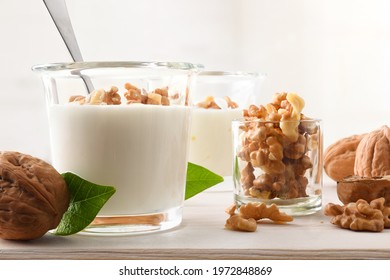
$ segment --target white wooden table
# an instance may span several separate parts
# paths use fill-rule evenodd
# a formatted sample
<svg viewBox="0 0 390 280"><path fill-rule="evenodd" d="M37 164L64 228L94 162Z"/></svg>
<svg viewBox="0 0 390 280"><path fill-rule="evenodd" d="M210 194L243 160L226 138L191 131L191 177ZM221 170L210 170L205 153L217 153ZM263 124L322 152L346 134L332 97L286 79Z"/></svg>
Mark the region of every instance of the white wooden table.
<svg viewBox="0 0 390 280"><path fill-rule="evenodd" d="M390 229L380 233L362 232L355 232L338 228L330 223L328 218L320 212L310 216L296 217L292 223L281 225L269 223L259 225L257 231L252 233L230 231L223 228L228 215L223 210L233 202L232 188L233 184L229 178L222 183L203 193L192 198L185 203L183 224L172 230L153 234L119 237L94 237L82 235L75 235L67 237L60 237L48 234L37 240L25 242L19 242L0 240L0 259L390 259ZM324 205L329 202L339 202L336 193L336 184L326 178L323 190L324 198Z"/></svg>

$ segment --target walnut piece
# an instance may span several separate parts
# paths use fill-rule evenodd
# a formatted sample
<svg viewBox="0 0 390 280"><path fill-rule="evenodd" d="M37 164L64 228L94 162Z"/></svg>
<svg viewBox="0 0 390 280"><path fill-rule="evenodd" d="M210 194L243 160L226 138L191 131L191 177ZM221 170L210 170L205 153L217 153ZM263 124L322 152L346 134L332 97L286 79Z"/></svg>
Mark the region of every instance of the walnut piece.
<svg viewBox="0 0 390 280"><path fill-rule="evenodd" d="M0 152L0 238L14 240L27 240L39 238L45 234L48 230L56 228L69 205L69 194L67 185L62 176L49 164L41 160L31 156L16 152Z"/></svg>
<svg viewBox="0 0 390 280"><path fill-rule="evenodd" d="M363 199L359 199L356 203L352 203L342 206L330 203L326 205L324 212L325 215L332 216L331 223L343 228L358 231L369 231L378 232L383 231L384 228L390 228L390 222L389 218L390 212L390 207L385 207L385 200L383 197L374 200L369 203Z"/></svg>
<svg viewBox="0 0 390 280"><path fill-rule="evenodd" d="M69 102L79 103L80 104L84 104L85 102L86 97L85 96L77 95L73 95L75 96L71 96L69 99Z"/></svg>
<svg viewBox="0 0 390 280"><path fill-rule="evenodd" d="M277 223L282 223L289 222L293 221L293 217L286 214L280 211L276 204L271 204L268 208L266 204L262 203L247 203L249 204L242 205L239 210L241 217L249 219L250 218L254 218L252 219L258 220L266 218L271 220Z"/></svg>
<svg viewBox="0 0 390 280"><path fill-rule="evenodd" d="M221 100L216 101L216 99L212 96L208 96L202 101L197 103L196 106L200 108L207 109L223 109L220 107L224 105L227 107L225 108L230 108L232 109L240 107L238 105L238 104L231 100L231 98L227 96L223 97L223 99ZM217 103L222 102L227 104L220 104L220 105Z"/></svg>
<svg viewBox="0 0 390 280"><path fill-rule="evenodd" d="M257 227L257 221L252 218L246 219L242 217L236 214L231 216L226 220L225 228L232 230L234 230L252 232L256 231Z"/></svg>
<svg viewBox="0 0 390 280"><path fill-rule="evenodd" d="M129 83L125 83L124 87L128 91L124 93L124 95L127 100L127 104L136 103L145 103L147 99L147 97L141 94L141 90L135 86Z"/></svg>
<svg viewBox="0 0 390 280"><path fill-rule="evenodd" d="M228 207L225 211L230 217L226 220L225 228L232 230L245 231L251 232L256 231L257 227L257 221L261 220L266 218L271 220L276 223L282 223L294 221L292 217L280 211L276 204L272 204L268 208L266 204L260 203L248 203L240 206L238 214L236 211L236 205L234 204Z"/></svg>
<svg viewBox="0 0 390 280"><path fill-rule="evenodd" d="M227 209L226 207L225 212L226 213L231 216L235 214L236 209L236 205L234 204L230 205Z"/></svg>
<svg viewBox="0 0 390 280"><path fill-rule="evenodd" d="M227 96L224 97L224 98L227 103L228 107L229 108L233 108L231 109L237 108L239 107L237 103L231 100L231 98Z"/></svg>
<svg viewBox="0 0 390 280"><path fill-rule="evenodd" d="M116 86L112 86L105 94L105 97L104 102L108 105L117 105L121 104L121 98L118 92L118 88Z"/></svg>
<svg viewBox="0 0 390 280"><path fill-rule="evenodd" d="M284 148L283 152L285 157L289 159L299 159L303 157L307 150L307 142L306 137L301 134L300 133L297 137L297 141L296 142L288 143Z"/></svg>
<svg viewBox="0 0 390 280"><path fill-rule="evenodd" d="M246 167L241 170L241 175L240 182L241 180L241 185L246 195L249 194L249 190L253 185L254 179L255 181L255 176L253 173L254 169L251 163L249 161L246 166Z"/></svg>

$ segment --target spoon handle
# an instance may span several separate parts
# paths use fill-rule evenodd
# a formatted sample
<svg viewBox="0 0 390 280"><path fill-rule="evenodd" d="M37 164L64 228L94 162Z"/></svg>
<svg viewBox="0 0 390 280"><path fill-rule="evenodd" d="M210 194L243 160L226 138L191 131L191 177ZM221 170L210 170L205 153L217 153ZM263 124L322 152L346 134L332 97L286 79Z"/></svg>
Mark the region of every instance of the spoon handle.
<svg viewBox="0 0 390 280"><path fill-rule="evenodd" d="M71 22L68 12L65 0L43 0L43 1L65 44L74 62L83 62L83 60ZM94 88L91 81L88 77L80 75L83 80L88 91L90 94Z"/></svg>

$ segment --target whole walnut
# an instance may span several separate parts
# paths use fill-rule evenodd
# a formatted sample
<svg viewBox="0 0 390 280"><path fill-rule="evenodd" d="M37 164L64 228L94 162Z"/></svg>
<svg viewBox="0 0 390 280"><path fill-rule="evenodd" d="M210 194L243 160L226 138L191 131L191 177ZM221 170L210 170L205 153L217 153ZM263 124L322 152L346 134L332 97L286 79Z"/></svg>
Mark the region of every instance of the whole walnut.
<svg viewBox="0 0 390 280"><path fill-rule="evenodd" d="M356 158L354 166L354 171L355 175L363 177L378 177L388 175L390 175L390 128L385 125L379 129L371 132L364 136L364 137L359 144L356 151Z"/></svg>
<svg viewBox="0 0 390 280"><path fill-rule="evenodd" d="M45 234L48 230L56 228L69 205L69 194L67 185L62 176L49 164L44 161L26 154L15 152L0 152L0 238L14 240L27 240L39 238Z"/></svg>
<svg viewBox="0 0 390 280"><path fill-rule="evenodd" d="M343 138L339 140L331 145L325 150L324 157L324 169L327 175L335 181L339 181L348 176L354 175L354 167L356 154L356 150L359 144L362 139L366 134L360 135L353 135L349 137Z"/></svg>

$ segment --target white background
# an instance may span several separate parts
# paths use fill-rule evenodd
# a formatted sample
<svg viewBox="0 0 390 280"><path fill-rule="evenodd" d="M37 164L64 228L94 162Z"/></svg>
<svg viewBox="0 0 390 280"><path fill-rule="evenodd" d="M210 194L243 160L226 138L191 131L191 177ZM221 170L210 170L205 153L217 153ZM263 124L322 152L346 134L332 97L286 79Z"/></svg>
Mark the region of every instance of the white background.
<svg viewBox="0 0 390 280"><path fill-rule="evenodd" d="M162 0L67 0L68 8L81 49L85 60L142 60L185 61L204 64L208 69L252 71L266 73L267 77L263 85L260 100L265 103L269 102L273 93L286 91L299 93L306 101L305 115L323 119L325 131L325 147L341 137L373 130L385 124L390 125L390 1L368 0ZM70 57L42 1L38 0L0 0L0 87L0 150L16 150L49 160L50 155L46 115L42 85L39 77L30 70L32 65L53 62L69 62Z"/></svg>

